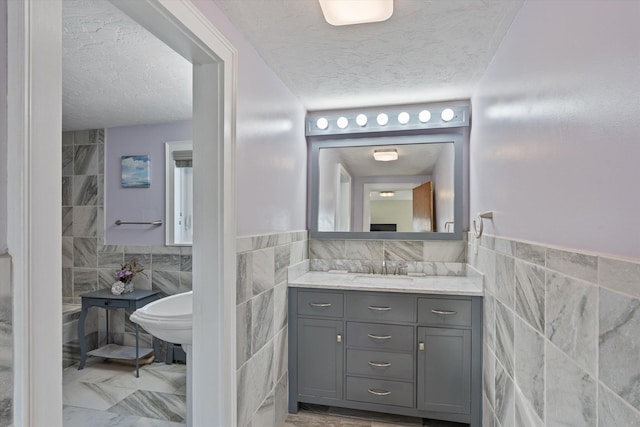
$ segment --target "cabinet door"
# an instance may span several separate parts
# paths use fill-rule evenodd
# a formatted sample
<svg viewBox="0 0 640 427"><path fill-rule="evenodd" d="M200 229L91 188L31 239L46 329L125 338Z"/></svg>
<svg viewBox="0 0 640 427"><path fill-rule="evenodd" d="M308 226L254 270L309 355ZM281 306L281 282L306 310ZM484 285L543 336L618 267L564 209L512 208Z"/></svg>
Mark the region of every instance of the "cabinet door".
<svg viewBox="0 0 640 427"><path fill-rule="evenodd" d="M471 390L471 331L458 329L418 327L418 395L418 409L432 411L462 414L470 414Z"/></svg>
<svg viewBox="0 0 640 427"><path fill-rule="evenodd" d="M343 393L343 321L315 319L298 319L298 338L297 342L298 350L298 393L302 395L331 398L342 399Z"/></svg>

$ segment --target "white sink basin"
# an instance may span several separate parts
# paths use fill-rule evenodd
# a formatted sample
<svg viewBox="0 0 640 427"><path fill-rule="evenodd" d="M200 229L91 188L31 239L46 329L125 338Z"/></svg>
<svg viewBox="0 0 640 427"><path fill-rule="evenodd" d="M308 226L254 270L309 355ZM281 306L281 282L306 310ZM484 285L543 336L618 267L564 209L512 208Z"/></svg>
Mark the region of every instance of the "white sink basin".
<svg viewBox="0 0 640 427"><path fill-rule="evenodd" d="M382 286L383 285L405 285L413 282L413 278L404 276L399 276L361 275L353 277L352 283L359 284L374 284Z"/></svg>
<svg viewBox="0 0 640 427"><path fill-rule="evenodd" d="M178 294L163 298L150 303L131 314L130 320L138 324L152 335L166 342L180 344L184 346L190 346L192 343L192 313L193 291Z"/></svg>

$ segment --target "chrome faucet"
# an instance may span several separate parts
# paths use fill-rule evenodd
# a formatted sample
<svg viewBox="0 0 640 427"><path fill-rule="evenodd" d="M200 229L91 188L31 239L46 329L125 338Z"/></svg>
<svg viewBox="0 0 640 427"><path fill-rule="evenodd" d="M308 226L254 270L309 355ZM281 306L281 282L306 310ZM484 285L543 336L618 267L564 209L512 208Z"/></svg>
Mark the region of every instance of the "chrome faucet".
<svg viewBox="0 0 640 427"><path fill-rule="evenodd" d="M388 274L386 263L386 260L383 260L382 263L382 270L381 274L386 275Z"/></svg>
<svg viewBox="0 0 640 427"><path fill-rule="evenodd" d="M396 266L395 273L393 274L398 275L403 275L403 269L405 269L407 268L407 266L406 262L402 261L399 261ZM404 275L405 274L407 274L406 269Z"/></svg>

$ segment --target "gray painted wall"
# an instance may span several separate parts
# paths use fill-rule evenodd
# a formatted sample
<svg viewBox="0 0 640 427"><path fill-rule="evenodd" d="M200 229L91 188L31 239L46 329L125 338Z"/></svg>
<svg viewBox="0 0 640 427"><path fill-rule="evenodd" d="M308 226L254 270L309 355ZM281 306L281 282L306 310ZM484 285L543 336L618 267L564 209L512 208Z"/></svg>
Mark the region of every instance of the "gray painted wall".
<svg viewBox="0 0 640 427"><path fill-rule="evenodd" d="M491 234L580 250L640 259L640 222L637 217L640 207L637 185L640 179L638 136L640 132L640 103L637 96L640 91L640 27L637 23L640 12L640 3L635 1L606 1L580 2L562 1L528 1L524 3L473 95L473 126L471 136L471 215L488 210L496 212L493 221L486 222L486 231Z"/></svg>

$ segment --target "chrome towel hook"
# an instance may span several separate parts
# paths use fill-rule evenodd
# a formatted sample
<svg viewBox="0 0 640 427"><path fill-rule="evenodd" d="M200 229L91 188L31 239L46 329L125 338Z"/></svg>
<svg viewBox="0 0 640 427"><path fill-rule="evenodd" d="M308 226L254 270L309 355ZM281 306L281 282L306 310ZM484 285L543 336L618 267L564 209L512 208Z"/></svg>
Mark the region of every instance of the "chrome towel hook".
<svg viewBox="0 0 640 427"><path fill-rule="evenodd" d="M476 238L480 238L482 236L483 230L483 219L493 219L493 213L492 211L488 211L483 213L479 213L476 218L473 221L474 234Z"/></svg>

